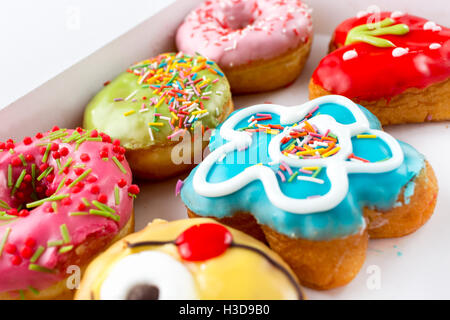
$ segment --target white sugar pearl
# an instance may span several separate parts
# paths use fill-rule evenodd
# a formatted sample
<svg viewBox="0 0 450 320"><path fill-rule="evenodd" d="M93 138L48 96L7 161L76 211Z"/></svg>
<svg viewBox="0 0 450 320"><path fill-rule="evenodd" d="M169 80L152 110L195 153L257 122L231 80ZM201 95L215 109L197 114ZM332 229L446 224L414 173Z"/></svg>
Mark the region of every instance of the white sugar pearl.
<svg viewBox="0 0 450 320"><path fill-rule="evenodd" d="M392 52L393 57L399 57L404 55L408 53L409 49L408 48L404 48L398 47L399 48L395 48Z"/></svg>
<svg viewBox="0 0 450 320"><path fill-rule="evenodd" d="M435 22L431 21L427 21L424 25L423 28L425 30L440 31L443 29L439 26L437 26Z"/></svg>
<svg viewBox="0 0 450 320"><path fill-rule="evenodd" d="M406 14L401 11L395 11L393 12L392 12L390 17L393 18L397 18L401 17L405 15Z"/></svg>
<svg viewBox="0 0 450 320"><path fill-rule="evenodd" d="M429 46L430 49L437 49L441 48L441 45L438 43L431 43Z"/></svg>
<svg viewBox="0 0 450 320"><path fill-rule="evenodd" d="M344 61L345 61L358 57L358 55L355 49L347 51L343 54L343 56L342 57Z"/></svg>

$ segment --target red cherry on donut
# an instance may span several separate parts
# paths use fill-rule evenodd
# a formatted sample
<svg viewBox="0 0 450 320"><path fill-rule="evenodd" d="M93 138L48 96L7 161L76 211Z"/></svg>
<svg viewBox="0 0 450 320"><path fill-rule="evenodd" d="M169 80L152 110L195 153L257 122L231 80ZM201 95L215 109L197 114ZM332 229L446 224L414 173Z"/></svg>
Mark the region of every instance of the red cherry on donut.
<svg viewBox="0 0 450 320"><path fill-rule="evenodd" d="M32 142L32 138L30 137L26 137L23 139L23 143L26 145L30 145Z"/></svg>
<svg viewBox="0 0 450 320"><path fill-rule="evenodd" d="M23 248L20 253L23 258L28 259L32 256L33 252L33 250L31 248L26 246L26 247Z"/></svg>
<svg viewBox="0 0 450 320"><path fill-rule="evenodd" d="M23 259L19 257L21 256L16 255L12 257L11 258L11 262L13 265L17 265L16 266L21 264L22 260Z"/></svg>
<svg viewBox="0 0 450 320"><path fill-rule="evenodd" d="M214 258L225 252L232 242L232 235L225 226L213 223L205 223L203 224L195 225L187 229L176 239L175 243L177 246L178 252L183 259L189 261L203 261Z"/></svg>
<svg viewBox="0 0 450 320"><path fill-rule="evenodd" d="M10 243L7 243L4 248L6 253L13 254L15 253L17 249L15 245Z"/></svg>

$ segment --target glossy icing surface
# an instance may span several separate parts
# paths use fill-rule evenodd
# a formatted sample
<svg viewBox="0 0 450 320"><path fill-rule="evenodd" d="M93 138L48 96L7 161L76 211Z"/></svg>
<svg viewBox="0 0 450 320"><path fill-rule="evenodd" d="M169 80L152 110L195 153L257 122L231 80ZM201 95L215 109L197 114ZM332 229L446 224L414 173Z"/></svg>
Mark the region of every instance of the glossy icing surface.
<svg viewBox="0 0 450 320"><path fill-rule="evenodd" d="M407 144L397 141L382 131L378 120L365 109L356 105L348 99L338 96L326 96L295 107L286 107L270 105L259 105L236 111L217 130L210 143L211 154L190 173L181 190L181 197L188 208L199 215L220 217L231 216L238 211L251 212L259 222L289 236L318 240L339 238L359 232L365 225L362 213L364 206L386 211L393 207L404 186L423 169L424 157ZM289 152L287 147L298 138L280 144L283 138L299 128L303 130L307 123L314 129L318 138L314 152L308 157L304 151ZM338 141L331 147L321 146L324 137L332 137L331 131ZM260 114L270 115L270 119L263 120L251 125ZM269 124L276 127L267 128ZM282 125L278 130L272 129Z"/></svg>
<svg viewBox="0 0 450 320"><path fill-rule="evenodd" d="M198 55L190 56L179 53L166 53L151 59L139 62L131 67L108 84L94 97L85 110L84 119L84 127L88 129L98 129L121 141L124 147L131 149L146 148L150 146L170 143L174 137L178 138L184 134L185 130L191 130L197 125L201 125L207 128L215 128L225 105L231 98L228 81L215 63Z"/></svg>
<svg viewBox="0 0 450 320"><path fill-rule="evenodd" d="M213 0L205 2L187 16L184 22L177 31L176 42L178 49L187 53L198 52L217 62L222 67L230 67L247 64L253 61L275 58L309 40L312 33L312 25L310 11L306 5L298 0Z"/></svg>
<svg viewBox="0 0 450 320"><path fill-rule="evenodd" d="M387 18L391 19L395 22L387 28L397 27L402 24L406 25L410 31L402 34L396 34L392 30L386 34L378 32L375 38L390 41L395 47L387 46L381 47L365 42L354 42L344 45L348 40L348 36L352 29L366 24L371 17L366 15L345 20L336 28L333 38L333 46L343 46L324 57L319 64L312 77L314 83L333 93L356 99L369 101L384 98L388 99L401 93L410 88L417 88L421 89L438 82L446 80L450 77L450 29L422 18L406 14L401 15L383 11L380 15L381 22ZM353 59L345 59L347 52L355 52Z"/></svg>
<svg viewBox="0 0 450 320"><path fill-rule="evenodd" d="M127 283L128 287L133 287L133 282L137 282L157 285L160 293L160 299L169 296L173 299L185 298L190 299L298 299L295 285L287 279L286 274L282 272L267 260L266 255L276 264L290 274L289 267L275 254L264 245L243 233L227 227L232 243L243 245L254 248L256 252L245 248L229 246L225 251L220 254L201 261L189 261L182 258L174 242L186 230L207 224L221 225L211 219L197 218L167 222L160 220L152 222L143 230L124 238L130 245L160 242L162 244L146 245L131 248L124 246L122 242L118 242L96 259L92 263L88 268L80 288L79 298L87 298L100 299L109 295L105 290L108 282ZM137 272L138 265L145 264L145 257L155 259L150 263L156 270L152 272L158 274L158 278L151 279L149 273L144 270L138 277L133 277ZM123 268L121 274L115 274L116 266L123 265L122 261L126 259L136 259L138 255L142 255L140 263L136 263L127 269ZM175 274L171 271L179 267L184 269ZM181 280L172 285L171 279L175 277ZM169 259L163 255L168 256L172 259L173 263L167 263ZM183 273L183 280L179 277ZM148 253L153 253L151 258Z"/></svg>
<svg viewBox="0 0 450 320"><path fill-rule="evenodd" d="M44 289L67 276L65 268L72 263L71 258L73 251L89 237L105 237L111 240L130 219L133 203L133 194L138 192L135 186L131 186L132 180L131 171L122 153L122 148L112 143L109 136L92 131L57 129L55 131L39 134L32 138L28 137L22 142L13 142L0 143L0 273L0 292L11 291L16 294L21 290ZM120 169L113 159L120 163Z"/></svg>

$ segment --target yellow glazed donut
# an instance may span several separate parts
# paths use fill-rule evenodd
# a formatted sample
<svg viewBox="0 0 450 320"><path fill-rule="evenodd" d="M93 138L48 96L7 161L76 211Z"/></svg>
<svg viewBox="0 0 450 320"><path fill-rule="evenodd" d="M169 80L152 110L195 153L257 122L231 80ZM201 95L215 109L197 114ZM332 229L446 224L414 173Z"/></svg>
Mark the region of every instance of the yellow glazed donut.
<svg viewBox="0 0 450 320"><path fill-rule="evenodd" d="M187 16L183 24L179 27L176 37L176 43L179 50L192 54L197 51L217 62L227 76L233 93L246 93L266 91L282 87L294 81L299 75L303 68L309 54L312 41L312 25L310 11L307 6L300 1L296 0L277 1L273 0L255 0L243 1L213 0L206 1Z"/></svg>
<svg viewBox="0 0 450 320"><path fill-rule="evenodd" d="M215 63L199 55L190 56L180 53L165 53L153 58L136 63L108 84L89 102L84 115L84 127L88 129L97 129L108 134L114 139L119 139L126 150L127 159L135 176L148 179L162 179L179 174L191 168L194 162L199 162L197 155L201 155L208 139L204 138L209 129L215 128L233 109L229 84L223 73ZM185 147L179 145L186 141ZM190 143L195 139L195 143Z"/></svg>
<svg viewBox="0 0 450 320"><path fill-rule="evenodd" d="M141 231L128 236L115 244L91 263L87 269L75 299L119 299L142 300L189 299L303 299L304 296L296 279L289 267L274 253L263 244L239 231L233 229L206 218L199 218L168 222L156 219Z"/></svg>

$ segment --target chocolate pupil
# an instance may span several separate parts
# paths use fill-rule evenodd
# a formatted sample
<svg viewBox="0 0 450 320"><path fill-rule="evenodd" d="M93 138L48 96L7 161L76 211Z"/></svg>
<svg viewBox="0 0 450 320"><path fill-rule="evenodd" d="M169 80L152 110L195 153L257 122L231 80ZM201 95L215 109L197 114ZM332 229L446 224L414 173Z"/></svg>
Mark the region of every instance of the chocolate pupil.
<svg viewBox="0 0 450 320"><path fill-rule="evenodd" d="M126 299L129 300L158 300L159 296L159 290L157 286L149 284L140 284L131 288L128 293Z"/></svg>

